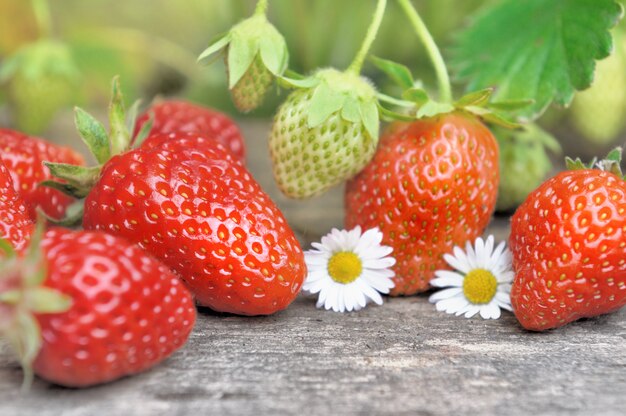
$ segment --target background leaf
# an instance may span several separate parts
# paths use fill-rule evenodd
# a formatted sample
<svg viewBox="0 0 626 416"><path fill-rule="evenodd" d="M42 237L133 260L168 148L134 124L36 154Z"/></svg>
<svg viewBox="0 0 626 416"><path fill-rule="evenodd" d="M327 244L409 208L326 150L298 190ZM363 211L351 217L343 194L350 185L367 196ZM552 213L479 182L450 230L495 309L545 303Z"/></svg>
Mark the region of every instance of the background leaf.
<svg viewBox="0 0 626 416"><path fill-rule="evenodd" d="M609 29L616 24L622 13L622 6L613 0L505 0L486 10L457 38L452 63L458 78L468 82L468 90L472 91L495 86L494 100L534 100L534 104L517 111L518 116L531 120L539 117L553 101L561 105L568 105L571 101L575 91L589 87L593 79L595 60L607 57L613 48Z"/></svg>

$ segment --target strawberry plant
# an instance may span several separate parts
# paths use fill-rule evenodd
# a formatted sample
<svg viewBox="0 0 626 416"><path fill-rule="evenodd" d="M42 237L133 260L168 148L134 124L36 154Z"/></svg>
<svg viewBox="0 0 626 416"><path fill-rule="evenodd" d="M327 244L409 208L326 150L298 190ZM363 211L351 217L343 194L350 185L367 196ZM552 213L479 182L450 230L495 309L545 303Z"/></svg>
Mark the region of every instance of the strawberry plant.
<svg viewBox="0 0 626 416"><path fill-rule="evenodd" d="M612 47L611 29L621 17L622 7L613 0L602 0L592 3L586 0L532 0L524 2L506 0L484 9L471 26L459 33L452 48L452 67L457 79L466 84L466 93L456 100L442 55L417 11L409 0L398 0L398 5L424 46L433 66L437 82L437 98L415 78L407 66L384 59L371 57L373 64L397 84L402 92L399 97L381 93L370 80L360 75L365 58L379 30L387 2L379 0L361 48L346 71L324 67L305 77L287 69L282 76L275 74L281 86L293 89L275 115L269 138L274 177L281 191L287 196L300 199L315 196L346 180L346 227L379 227L384 235L383 244L392 246L397 257L394 295L410 294L427 289L436 269L446 265L442 257L456 245L463 245L481 234L491 218L500 188L500 203L503 210L514 209L552 168L544 149L559 150L553 138L535 127L522 127L520 123L537 120L550 104L569 105L576 90L587 88L592 80L596 60L608 57ZM378 132L380 120L394 122L378 143ZM227 44L227 38L223 38L200 56L205 57ZM504 152L500 153L496 139L485 123L499 133ZM266 1L259 1L256 15L265 15ZM249 54L240 52L240 59L250 62ZM244 38L253 44L255 37L249 32ZM237 59L233 51L228 50L228 61ZM500 171L508 177L500 186ZM515 173L517 168L523 170L524 178Z"/></svg>

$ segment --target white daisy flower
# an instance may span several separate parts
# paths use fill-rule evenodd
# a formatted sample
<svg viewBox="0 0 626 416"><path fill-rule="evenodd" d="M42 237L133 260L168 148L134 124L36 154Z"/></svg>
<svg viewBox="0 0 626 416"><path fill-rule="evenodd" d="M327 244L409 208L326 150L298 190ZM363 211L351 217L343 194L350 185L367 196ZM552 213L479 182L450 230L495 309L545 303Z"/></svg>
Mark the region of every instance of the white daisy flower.
<svg viewBox="0 0 626 416"><path fill-rule="evenodd" d="M350 231L334 229L321 239L321 243L312 243L314 249L305 252L305 259L309 273L302 288L305 293L314 294L319 293L316 307L339 312L361 310L370 300L381 306L384 301L379 293L387 294L394 285L392 278L395 273L390 269L395 263L395 258L388 256L392 251L391 247L381 245L383 235L378 228L369 229L362 234L358 226Z"/></svg>
<svg viewBox="0 0 626 416"><path fill-rule="evenodd" d="M474 248L468 241L465 252L460 247L455 247L453 251L454 255L448 254L444 255L445 261L457 271L439 270L435 272L436 277L430 282L431 286L446 288L431 295L429 301L436 304L436 309L450 314L463 315L468 319L479 313L483 319L498 319L501 314L500 308L512 311L510 297L511 284L515 275L511 265L512 257L511 252L505 247L505 243L501 242L494 250L494 238L491 234L485 241L480 237L476 239Z"/></svg>

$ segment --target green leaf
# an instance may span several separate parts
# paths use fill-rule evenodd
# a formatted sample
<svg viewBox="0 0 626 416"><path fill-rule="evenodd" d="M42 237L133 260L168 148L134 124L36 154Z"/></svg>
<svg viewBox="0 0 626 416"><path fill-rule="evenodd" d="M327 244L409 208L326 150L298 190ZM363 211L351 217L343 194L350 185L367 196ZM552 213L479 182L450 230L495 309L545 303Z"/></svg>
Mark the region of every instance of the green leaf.
<svg viewBox="0 0 626 416"><path fill-rule="evenodd" d="M453 105L446 103L441 103L431 100L429 100L417 110L417 118L433 117L439 114L449 113L455 110Z"/></svg>
<svg viewBox="0 0 626 416"><path fill-rule="evenodd" d="M514 121L499 113L489 111L479 115L482 119L486 121L500 126L509 129L518 129L522 125Z"/></svg>
<svg viewBox="0 0 626 416"><path fill-rule="evenodd" d="M80 108L76 107L75 110L75 124L80 136L89 149L92 154L99 163L102 164L109 160L111 156L107 132L102 124L92 116Z"/></svg>
<svg viewBox="0 0 626 416"><path fill-rule="evenodd" d="M343 105L342 112L341 114L343 119L355 123L361 121L360 111L359 100L352 96L348 96L345 101Z"/></svg>
<svg viewBox="0 0 626 416"><path fill-rule="evenodd" d="M301 88L303 89L308 88L312 88L319 84L320 80L316 77L296 78L292 76L280 76L276 78L280 85L286 88Z"/></svg>
<svg viewBox="0 0 626 416"><path fill-rule="evenodd" d="M229 89L232 89L243 76L250 66L254 59L259 49L259 44L255 39L251 39L241 36L236 33L232 33L227 56L229 77Z"/></svg>
<svg viewBox="0 0 626 416"><path fill-rule="evenodd" d="M617 147L609 152L607 156L606 155L606 160L612 161L614 162L621 163L622 159L622 149L621 147Z"/></svg>
<svg viewBox="0 0 626 416"><path fill-rule="evenodd" d="M34 287L26 292L26 305L29 310L35 313L49 314L52 313L58 313L66 311L71 307L72 303L71 297L56 290L45 287Z"/></svg>
<svg viewBox="0 0 626 416"><path fill-rule="evenodd" d="M56 163L44 161L44 165L49 168L51 174L55 177L65 181L79 189L84 188L91 189L98 179L101 171L101 166L87 167L61 163Z"/></svg>
<svg viewBox="0 0 626 416"><path fill-rule="evenodd" d="M215 53L222 50L223 48L227 46L230 41L230 37L228 33L224 34L218 35L217 39L213 42L212 42L210 46L202 52L198 58L198 62L199 62L209 57Z"/></svg>
<svg viewBox="0 0 626 416"><path fill-rule="evenodd" d="M475 106L480 107L484 106L488 103L491 96L493 92L493 88L488 88L469 93L463 96L455 102L455 107L460 108L468 106Z"/></svg>
<svg viewBox="0 0 626 416"><path fill-rule="evenodd" d="M534 104L534 100L530 99L526 99L524 100L506 100L495 102L490 102L485 106L488 108L501 111L510 112L523 109L533 104Z"/></svg>
<svg viewBox="0 0 626 416"><path fill-rule="evenodd" d="M494 100L533 100L534 104L516 111L517 116L532 120L538 118L552 102L567 106L572 100L575 90L585 89L591 84L596 60L609 56L612 46L612 41L609 29L616 24L622 12L621 6L613 0L503 0L487 9L459 36L455 46L453 64L458 78L467 82L469 91L495 86Z"/></svg>
<svg viewBox="0 0 626 416"><path fill-rule="evenodd" d="M311 100L307 118L307 124L309 128L313 128L324 122L332 114L340 110L342 107L346 99L345 95L333 90L324 82L316 87Z"/></svg>
<svg viewBox="0 0 626 416"><path fill-rule="evenodd" d="M423 105L430 101L430 99L426 91L420 88L411 88L403 92L402 97L403 99L414 103L419 106Z"/></svg>
<svg viewBox="0 0 626 416"><path fill-rule="evenodd" d="M578 158L574 160L568 157L565 158L566 168L569 170L580 170L589 169L589 165L588 167L580 158Z"/></svg>
<svg viewBox="0 0 626 416"><path fill-rule="evenodd" d="M131 106L127 112L126 123L126 127L129 132L135 131L134 130L135 126L138 116L139 112L139 108L141 104L141 100L136 100Z"/></svg>
<svg viewBox="0 0 626 416"><path fill-rule="evenodd" d="M119 77L115 76L112 81L111 94L111 101L109 105L109 138L112 156L120 154L129 148L130 142L130 133L126 126L126 112L123 100L123 96L120 88Z"/></svg>
<svg viewBox="0 0 626 416"><path fill-rule="evenodd" d="M410 70L404 65L388 60L372 56L369 58L374 64L377 67L387 75L398 85L403 89L408 89L414 87L414 80Z"/></svg>
<svg viewBox="0 0 626 416"><path fill-rule="evenodd" d="M16 324L17 328L11 339L14 348L18 354L24 374L24 378L22 386L23 390L28 389L32 383L33 377L32 365L40 350L42 341L41 331L38 322L32 314L27 312L16 313Z"/></svg>
<svg viewBox="0 0 626 416"><path fill-rule="evenodd" d="M361 118L362 122L370 136L376 141L378 141L379 133L379 125L380 121L379 116L377 102L374 100L366 102L360 102L360 108Z"/></svg>
<svg viewBox="0 0 626 416"><path fill-rule="evenodd" d="M411 101L407 101L396 98L382 93L377 93L377 98L382 102L386 102L386 103L401 107L415 107L415 103Z"/></svg>
<svg viewBox="0 0 626 416"><path fill-rule="evenodd" d="M415 117L408 115L396 112L388 109L379 104L378 107L381 119L388 122L397 121L403 121L410 122L415 120Z"/></svg>
<svg viewBox="0 0 626 416"><path fill-rule="evenodd" d="M150 133L154 124L154 113L150 111L148 120L143 124L138 132L134 138L133 144L133 148L139 148L143 143Z"/></svg>
<svg viewBox="0 0 626 416"><path fill-rule="evenodd" d="M78 189L74 186L67 183L62 183L52 180L48 180L40 182L38 186L43 186L51 188L59 191L65 194L74 198L83 198L87 196L90 190L86 189ZM47 221L48 220L52 219L46 216L46 217Z"/></svg>
<svg viewBox="0 0 626 416"><path fill-rule="evenodd" d="M263 63L270 72L275 75L281 75L286 69L288 61L288 52L286 43L283 37L269 22L265 34L259 41L259 49Z"/></svg>

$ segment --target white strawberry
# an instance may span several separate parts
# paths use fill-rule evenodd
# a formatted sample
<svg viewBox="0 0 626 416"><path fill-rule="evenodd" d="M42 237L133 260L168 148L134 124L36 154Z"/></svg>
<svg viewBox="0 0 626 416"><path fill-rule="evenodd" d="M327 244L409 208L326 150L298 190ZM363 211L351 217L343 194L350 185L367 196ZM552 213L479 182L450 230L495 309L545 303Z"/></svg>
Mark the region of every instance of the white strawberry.
<svg viewBox="0 0 626 416"><path fill-rule="evenodd" d="M350 178L360 171L373 157L378 141L379 119L376 91L369 81L352 71L341 72L334 69L324 69L298 84L299 88L291 93L279 109L274 119L269 142L274 175L280 189L288 196L294 198L307 198L322 193L332 186Z"/></svg>

